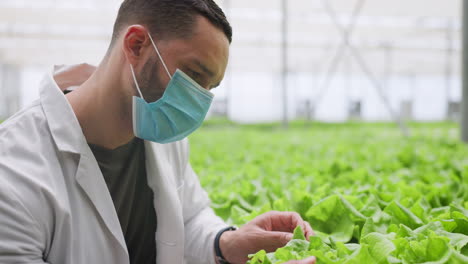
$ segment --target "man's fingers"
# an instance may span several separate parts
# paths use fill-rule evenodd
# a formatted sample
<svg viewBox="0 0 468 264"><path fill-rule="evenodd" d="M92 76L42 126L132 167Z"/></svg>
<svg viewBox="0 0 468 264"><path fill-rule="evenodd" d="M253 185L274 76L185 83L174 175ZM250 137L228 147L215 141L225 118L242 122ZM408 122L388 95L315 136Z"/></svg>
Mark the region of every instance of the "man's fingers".
<svg viewBox="0 0 468 264"><path fill-rule="evenodd" d="M309 257L303 260L297 260L289 261L283 264L315 264L316 262L316 258L314 257Z"/></svg>
<svg viewBox="0 0 468 264"><path fill-rule="evenodd" d="M294 212L276 212L275 211L267 213L267 216L270 217L272 231L293 232L294 230L297 226L301 226L304 231L305 231L306 227L304 223L304 221L298 213Z"/></svg>
<svg viewBox="0 0 468 264"><path fill-rule="evenodd" d="M307 238L308 241L310 237L311 236L315 236L315 234L310 224L306 221L304 221L304 222L306 226L305 230L304 230L306 238Z"/></svg>
<svg viewBox="0 0 468 264"><path fill-rule="evenodd" d="M265 237L269 238L265 240L267 244L265 245L264 249L268 252L273 252L277 250L277 249L285 246L288 242L292 240L293 235L292 233L284 232L265 232Z"/></svg>
<svg viewBox="0 0 468 264"><path fill-rule="evenodd" d="M271 223L273 230L271 231L273 231L293 232L295 227L296 228L299 224L302 228L303 227L302 222L303 222L301 217L298 213L292 212L270 212L272 213L271 218Z"/></svg>
<svg viewBox="0 0 468 264"><path fill-rule="evenodd" d="M265 230L265 231L290 233L291 238L294 230L297 226L300 226L307 240L311 236L315 235L313 230L308 222L304 221L298 213L294 212L287 212L271 211L264 214L255 219L254 220L255 224Z"/></svg>

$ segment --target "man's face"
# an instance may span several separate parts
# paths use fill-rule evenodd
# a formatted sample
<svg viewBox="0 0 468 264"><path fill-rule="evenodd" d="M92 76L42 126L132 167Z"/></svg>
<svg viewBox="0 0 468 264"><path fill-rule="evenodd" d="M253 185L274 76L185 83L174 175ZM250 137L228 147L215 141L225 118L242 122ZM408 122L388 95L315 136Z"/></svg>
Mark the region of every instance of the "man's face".
<svg viewBox="0 0 468 264"><path fill-rule="evenodd" d="M186 39L178 39L155 41L158 48L171 75L178 69L183 71L204 88L209 90L218 86L224 77L229 55L229 43L227 38L222 31L211 24L206 18L199 16L191 37ZM167 85L170 80L157 54L152 45L149 47L152 51L148 53L148 57L138 77L139 84L143 94L147 102L153 102L161 98Z"/></svg>

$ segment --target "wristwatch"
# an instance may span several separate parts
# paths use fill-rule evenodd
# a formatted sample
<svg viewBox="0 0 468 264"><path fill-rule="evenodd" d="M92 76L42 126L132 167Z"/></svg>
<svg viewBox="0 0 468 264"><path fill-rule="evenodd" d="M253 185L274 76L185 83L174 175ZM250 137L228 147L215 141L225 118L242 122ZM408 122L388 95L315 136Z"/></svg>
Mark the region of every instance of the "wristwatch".
<svg viewBox="0 0 468 264"><path fill-rule="evenodd" d="M218 232L215 238L214 245L215 250L216 258L219 264L229 264L229 263L224 257L222 254L219 244L221 235L225 232L228 231L232 231L237 230L237 227L233 226L231 226L223 229Z"/></svg>

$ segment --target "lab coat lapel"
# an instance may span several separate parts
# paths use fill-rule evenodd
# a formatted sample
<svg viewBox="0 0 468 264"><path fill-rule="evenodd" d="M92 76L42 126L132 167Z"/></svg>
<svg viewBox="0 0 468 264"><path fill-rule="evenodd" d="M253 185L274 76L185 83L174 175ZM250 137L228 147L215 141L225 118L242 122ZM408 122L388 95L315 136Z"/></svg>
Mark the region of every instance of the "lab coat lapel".
<svg viewBox="0 0 468 264"><path fill-rule="evenodd" d="M145 141L147 171L148 173L148 183L154 194L154 203L157 215L157 223L158 223L156 236L157 244L157 263L183 264L184 260L184 226L180 201L178 196L177 187L174 180L174 171L170 167L174 165L169 162L167 150L165 150L166 146Z"/></svg>
<svg viewBox="0 0 468 264"><path fill-rule="evenodd" d="M106 184L98 165L88 146L87 145L82 147L86 149L82 152L89 152L87 153L82 153L80 158L79 165L77 170L76 179L78 183L89 198L109 231L117 241L122 250L124 250L128 257L128 253L125 241L115 208Z"/></svg>

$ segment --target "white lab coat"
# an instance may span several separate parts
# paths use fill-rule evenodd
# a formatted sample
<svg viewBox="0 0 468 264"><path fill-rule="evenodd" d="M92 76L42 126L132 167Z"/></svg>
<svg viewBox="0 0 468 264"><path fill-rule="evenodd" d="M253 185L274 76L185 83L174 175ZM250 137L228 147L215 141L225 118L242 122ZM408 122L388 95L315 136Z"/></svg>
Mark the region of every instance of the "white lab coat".
<svg viewBox="0 0 468 264"><path fill-rule="evenodd" d="M64 95L55 82L51 73L41 82L40 99L0 125L0 264L16 263L85 264L129 264L129 258L124 238L111 197L98 165L87 143L75 114ZM157 215L157 231L155 235L158 264L215 264L213 244L215 233L227 225L209 207L210 202L189 162L189 152L187 140L164 145L145 141L148 183L154 193L154 204Z"/></svg>

